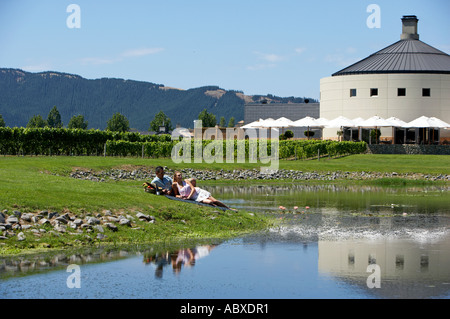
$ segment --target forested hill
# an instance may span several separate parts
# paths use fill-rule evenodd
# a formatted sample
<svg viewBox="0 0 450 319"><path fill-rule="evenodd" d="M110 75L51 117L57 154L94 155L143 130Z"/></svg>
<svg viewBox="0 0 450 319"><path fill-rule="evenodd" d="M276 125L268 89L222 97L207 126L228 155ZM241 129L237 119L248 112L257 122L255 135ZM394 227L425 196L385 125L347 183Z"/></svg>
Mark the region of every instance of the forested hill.
<svg viewBox="0 0 450 319"><path fill-rule="evenodd" d="M227 124L231 117L235 118L236 123L244 118L244 103L249 102L255 102L266 99L276 102L292 102L299 103L303 102L303 98L281 98L270 95L266 96L245 96L242 91L225 90L215 86L208 86L184 90L170 88L160 84L145 82L112 78L106 78L90 80L76 75L54 72L31 73L16 69L10 69L0 68L0 113L8 127L26 126L30 118L35 115L41 115L45 120L51 109L56 106L61 115L65 127L72 116L82 114L89 124L89 128L105 129L107 122L114 113L118 112L126 116L130 123L130 127L142 131L148 131L150 122L161 109L170 118L173 126L179 124L183 127L192 128L194 120L198 118L199 113L204 109L216 115L217 121L224 115Z"/></svg>

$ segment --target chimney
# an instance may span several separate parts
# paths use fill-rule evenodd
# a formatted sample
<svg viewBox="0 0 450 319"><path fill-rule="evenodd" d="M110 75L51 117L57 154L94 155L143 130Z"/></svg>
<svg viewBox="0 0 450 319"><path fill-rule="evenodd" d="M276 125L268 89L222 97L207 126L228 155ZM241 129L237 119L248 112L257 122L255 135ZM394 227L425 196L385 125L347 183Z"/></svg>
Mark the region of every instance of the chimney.
<svg viewBox="0 0 450 319"><path fill-rule="evenodd" d="M417 33L418 27L418 21L419 21L415 15L404 15L402 19L402 29L401 40L409 40L407 39L419 40L419 34Z"/></svg>

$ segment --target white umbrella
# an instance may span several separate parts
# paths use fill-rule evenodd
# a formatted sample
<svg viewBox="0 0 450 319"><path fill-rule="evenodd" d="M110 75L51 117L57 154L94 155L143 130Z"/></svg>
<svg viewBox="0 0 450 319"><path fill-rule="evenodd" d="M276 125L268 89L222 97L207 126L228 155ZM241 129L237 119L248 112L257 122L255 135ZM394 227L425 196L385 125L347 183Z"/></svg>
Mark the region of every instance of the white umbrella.
<svg viewBox="0 0 450 319"><path fill-rule="evenodd" d="M364 121L358 123L359 126L364 127L376 127L374 128L383 127L388 127L393 126L392 122L388 121L385 119L381 117L378 116L374 116Z"/></svg>
<svg viewBox="0 0 450 319"><path fill-rule="evenodd" d="M311 117L307 116L307 117L300 119L291 123L290 126L293 127L318 127L322 126L317 122L317 120Z"/></svg>
<svg viewBox="0 0 450 319"><path fill-rule="evenodd" d="M331 128L352 127L355 127L356 125L357 124L353 121L343 116L339 116L339 117L329 121L327 125L324 127Z"/></svg>
<svg viewBox="0 0 450 319"><path fill-rule="evenodd" d="M438 128L450 128L450 124L439 119L435 117L429 117L430 121L432 121L433 127Z"/></svg>
<svg viewBox="0 0 450 319"><path fill-rule="evenodd" d="M430 118L425 116L422 116L414 120L403 125L402 127L409 128L426 128L435 127L433 126L432 125L432 121L430 121Z"/></svg>
<svg viewBox="0 0 450 319"><path fill-rule="evenodd" d="M361 126L360 123L364 121L364 119L360 117L356 118L352 120L355 124L357 126Z"/></svg>
<svg viewBox="0 0 450 319"><path fill-rule="evenodd" d="M283 130L285 128L289 127L290 125L293 121L285 117L281 117L276 120L275 121L277 126L272 126L275 127L282 128L282 134L284 133Z"/></svg>
<svg viewBox="0 0 450 319"><path fill-rule="evenodd" d="M380 127L389 127L393 126L393 123L379 116L374 116L372 117L359 123L359 126L364 127L374 127L375 129L375 133L378 134L378 130L376 130ZM376 140L378 144L378 137L376 137Z"/></svg>
<svg viewBox="0 0 450 319"><path fill-rule="evenodd" d="M396 117L391 117L387 119L387 121L391 122L393 127L401 127L407 123L402 120Z"/></svg>
<svg viewBox="0 0 450 319"><path fill-rule="evenodd" d="M343 131L343 127L357 127L356 123L353 121L343 116L341 116L329 121L325 127L328 128L340 128L341 131Z"/></svg>
<svg viewBox="0 0 450 319"><path fill-rule="evenodd" d="M402 127L411 128L413 127L418 128L445 128L450 127L450 124L447 123L435 117L430 117L422 116L410 122L403 125Z"/></svg>
<svg viewBox="0 0 450 319"><path fill-rule="evenodd" d="M308 116L306 117L293 122L290 126L293 127L307 127L307 132L311 131L310 130L310 127L323 127L323 125L321 124L314 118ZM308 140L309 138L309 132L308 134Z"/></svg>
<svg viewBox="0 0 450 319"><path fill-rule="evenodd" d="M252 122L241 127L244 129L252 128L263 127L261 126L264 120L263 119L259 119L259 120Z"/></svg>
<svg viewBox="0 0 450 319"><path fill-rule="evenodd" d="M316 119L316 121L321 127L325 127L329 122L329 120L325 118L320 118Z"/></svg>
<svg viewBox="0 0 450 319"><path fill-rule="evenodd" d="M425 116L422 116L418 118L402 126L402 127L409 128L423 128L424 132L424 137L425 135L425 128L444 128L449 127L449 124L434 117L430 118Z"/></svg>
<svg viewBox="0 0 450 319"><path fill-rule="evenodd" d="M277 122L284 127L288 127L293 121L287 118L283 117L279 118L275 121Z"/></svg>
<svg viewBox="0 0 450 319"><path fill-rule="evenodd" d="M279 127L280 123L275 120L272 118L267 118L269 119L262 120L260 123L259 127L266 128Z"/></svg>
<svg viewBox="0 0 450 319"><path fill-rule="evenodd" d="M406 122L396 117L391 117L386 120L392 123L392 135L394 139L394 142L393 142L395 145L395 129L393 128L402 128L404 132L404 143L406 143L406 131L403 127L406 123Z"/></svg>

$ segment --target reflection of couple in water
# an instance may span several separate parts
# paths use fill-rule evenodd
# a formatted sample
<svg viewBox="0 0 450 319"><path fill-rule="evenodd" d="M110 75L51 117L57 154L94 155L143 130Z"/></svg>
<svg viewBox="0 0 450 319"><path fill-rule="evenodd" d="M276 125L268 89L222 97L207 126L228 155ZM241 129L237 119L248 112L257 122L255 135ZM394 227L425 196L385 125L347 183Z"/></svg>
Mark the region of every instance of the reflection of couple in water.
<svg viewBox="0 0 450 319"><path fill-rule="evenodd" d="M195 201L216 206L224 207L232 210L236 210L231 208L226 205L213 197L210 192L207 191L196 186L196 178L182 179L182 172L176 171L174 172L172 188L174 195L178 198L195 200Z"/></svg>
<svg viewBox="0 0 450 319"><path fill-rule="evenodd" d="M152 263L156 265L155 276L158 278L162 278L163 271L163 267L171 265L174 273L177 274L180 272L183 265L190 267L195 265L196 260L197 260L208 255L212 249L216 247L216 245L207 245L203 246L198 246L194 248L181 249L176 252L171 253L167 252L160 255L158 254L147 257L144 261L146 264Z"/></svg>

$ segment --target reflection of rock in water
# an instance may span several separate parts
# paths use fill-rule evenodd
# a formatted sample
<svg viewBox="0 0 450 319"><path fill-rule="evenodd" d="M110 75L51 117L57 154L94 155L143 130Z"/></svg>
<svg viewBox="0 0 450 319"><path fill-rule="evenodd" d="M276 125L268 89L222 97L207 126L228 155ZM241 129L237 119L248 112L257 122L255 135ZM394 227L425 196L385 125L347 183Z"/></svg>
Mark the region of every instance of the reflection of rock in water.
<svg viewBox="0 0 450 319"><path fill-rule="evenodd" d="M176 243L167 243L167 247L152 246L148 247L125 247L118 249L111 248L111 249L102 248L92 249L87 249L83 251L73 252L43 253L34 255L16 256L0 258L0 279L4 279L20 275L28 275L50 271L64 269L71 264L83 265L85 264L119 260L132 256L139 255L144 255L144 263L149 264L153 263L158 267L162 267L170 264L171 255L177 254L177 252L186 247L195 247L191 249L194 253L192 262L204 256L205 252L198 243L204 244L214 242L208 246L215 247L221 241L204 239L205 240L190 242L188 239L184 244ZM158 269L155 274L157 275Z"/></svg>
<svg viewBox="0 0 450 319"><path fill-rule="evenodd" d="M68 265L73 264L81 265L96 262L100 262L118 260L129 256L129 252L125 250L107 250L103 249L93 250L91 249L84 252L70 253L63 252L21 256L17 256L0 258L0 279L6 278L20 274L24 275L61 269L66 268Z"/></svg>
<svg viewBox="0 0 450 319"><path fill-rule="evenodd" d="M413 239L417 241L425 241L438 240L442 237L450 233L450 216L421 215L403 216L388 216L384 217L374 216L362 216L358 215L317 213L310 213L308 214L284 215L284 221L281 225L270 230L272 236L282 239L295 237L299 239L311 241L318 240L331 240L354 239L364 238L368 239L387 238L406 238Z"/></svg>
<svg viewBox="0 0 450 319"><path fill-rule="evenodd" d="M211 186L205 185L202 187L216 194L231 194L235 195L242 194L260 195L273 194L289 194L301 192L315 192L319 191L340 192L344 192L363 193L384 191L382 192L395 193L399 190L395 188L388 188L376 186L364 185L348 185L326 184L317 185L292 183L290 184L268 185L254 185L236 186L232 185L220 186ZM450 191L450 187L444 186L438 186L434 187L428 187L425 191L432 192L446 192ZM419 193L424 192L424 189L420 187L408 187L403 189L408 192L415 192Z"/></svg>

